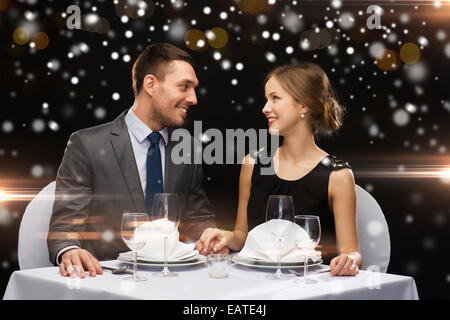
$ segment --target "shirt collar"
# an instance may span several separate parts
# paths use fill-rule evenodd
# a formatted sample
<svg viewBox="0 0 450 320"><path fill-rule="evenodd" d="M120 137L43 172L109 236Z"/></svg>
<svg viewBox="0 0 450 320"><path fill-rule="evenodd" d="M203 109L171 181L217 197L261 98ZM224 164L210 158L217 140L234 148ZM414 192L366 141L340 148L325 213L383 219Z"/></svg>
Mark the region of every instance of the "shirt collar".
<svg viewBox="0 0 450 320"><path fill-rule="evenodd" d="M153 132L148 126L137 117L131 107L125 116L125 121L127 126L132 133L140 143L146 140L149 134ZM165 146L167 145L169 137L168 136L168 132L167 127L165 127L159 131L163 138Z"/></svg>

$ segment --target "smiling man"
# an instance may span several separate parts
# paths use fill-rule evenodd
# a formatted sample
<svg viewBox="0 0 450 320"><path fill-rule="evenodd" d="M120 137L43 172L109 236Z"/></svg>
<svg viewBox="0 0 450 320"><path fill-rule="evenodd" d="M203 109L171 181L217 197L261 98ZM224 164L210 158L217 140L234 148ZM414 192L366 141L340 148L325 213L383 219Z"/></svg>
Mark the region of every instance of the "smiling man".
<svg viewBox="0 0 450 320"><path fill-rule="evenodd" d="M132 71L133 87L135 98L133 106L124 112L112 122L73 133L70 138L57 174L55 200L48 238L50 262L60 266L61 276L75 276L77 270L83 279L87 269L91 277L103 273L98 260L116 259L120 252L128 251L120 236L121 219L124 212L146 212L151 215L152 201L155 193L177 193L180 198L181 211L180 240L195 242L206 228L215 226L214 216L209 208L209 203L201 184L203 177L202 164L174 164L170 157L174 143L170 138L173 129L182 125L189 109L197 103L195 88L198 84L193 61L188 53L166 42L147 46L134 63Z"/></svg>

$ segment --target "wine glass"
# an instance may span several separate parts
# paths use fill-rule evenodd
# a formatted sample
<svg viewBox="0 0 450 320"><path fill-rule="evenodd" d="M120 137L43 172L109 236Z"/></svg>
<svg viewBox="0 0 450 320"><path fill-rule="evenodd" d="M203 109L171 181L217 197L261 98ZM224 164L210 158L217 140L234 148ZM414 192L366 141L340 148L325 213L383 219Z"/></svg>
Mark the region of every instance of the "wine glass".
<svg viewBox="0 0 450 320"><path fill-rule="evenodd" d="M316 280L308 279L308 258L313 254L315 249L320 242L321 234L321 229L320 220L318 216L308 215L295 215L295 223L301 227L305 231L309 238L303 237L297 237L296 242L297 247L303 251L304 259L304 278L300 279L300 283L306 284L310 284L318 282Z"/></svg>
<svg viewBox="0 0 450 320"><path fill-rule="evenodd" d="M268 230L276 236L278 252L277 257L277 270L275 274L268 276L272 279L280 279L285 278L281 271L281 244L282 240L290 231L293 226L294 218L294 208L292 196L282 195L270 195L266 209L266 223Z"/></svg>
<svg viewBox="0 0 450 320"><path fill-rule="evenodd" d="M148 280L146 278L138 275L137 272L137 251L143 248L147 242L145 237L140 236L136 238L136 230L145 223L149 221L147 213L124 213L122 217L121 226L121 232L122 238L125 243L129 249L133 250L134 255L133 266L133 276L125 277L124 280L134 281L139 282Z"/></svg>
<svg viewBox="0 0 450 320"><path fill-rule="evenodd" d="M169 235L173 232L177 230L180 219L180 207L178 195L173 193L156 193L153 202L152 214L153 224L156 230L157 230L163 235L164 241L164 267L162 271L154 274L154 276L161 277L171 277L179 275L168 270L168 260L167 243Z"/></svg>

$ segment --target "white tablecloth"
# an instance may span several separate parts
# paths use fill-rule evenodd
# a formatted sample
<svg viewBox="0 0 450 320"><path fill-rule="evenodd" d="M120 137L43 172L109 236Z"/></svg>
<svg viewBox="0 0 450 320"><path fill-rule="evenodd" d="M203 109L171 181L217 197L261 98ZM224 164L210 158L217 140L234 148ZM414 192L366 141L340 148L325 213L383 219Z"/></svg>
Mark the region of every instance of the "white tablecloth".
<svg viewBox="0 0 450 320"><path fill-rule="evenodd" d="M332 277L327 273L313 274L326 266L310 267L312 279L318 280L316 284L306 285L301 285L295 282L300 277L293 277L283 280L272 280L265 278L274 269L263 269L251 268L233 264L228 279L211 279L208 274L206 264L187 267L172 267L171 270L177 272L180 276L171 278L163 278L153 277L153 273L162 269L145 266L139 266L138 272L147 277L149 281L137 283L122 280L126 275L113 275L110 271L104 270L104 274L99 276L74 279L60 276L58 267L53 267L16 271L12 274L3 298L7 300L20 299L135 299L163 300L281 300L304 299L419 299L414 279L410 277L367 271L361 271L356 277ZM101 262L105 266L117 267L124 264L114 260Z"/></svg>

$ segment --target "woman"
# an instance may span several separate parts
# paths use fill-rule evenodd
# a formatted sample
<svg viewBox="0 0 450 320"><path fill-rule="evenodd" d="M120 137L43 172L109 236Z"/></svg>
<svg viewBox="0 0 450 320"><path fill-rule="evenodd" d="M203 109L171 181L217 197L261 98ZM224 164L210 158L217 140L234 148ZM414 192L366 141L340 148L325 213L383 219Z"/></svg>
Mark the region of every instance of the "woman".
<svg viewBox="0 0 450 320"><path fill-rule="evenodd" d="M334 276L356 275L359 271L362 259L359 247L356 220L356 197L354 177L348 164L329 155L315 144L314 135L320 130L330 133L340 128L342 123L343 107L337 102L328 78L322 68L311 63L287 65L276 68L265 78L265 93L267 101L262 111L267 118L270 134L276 134L283 137L283 145L276 150L272 159L275 170L274 175L261 175L261 168L265 166L258 162L259 155L245 157L241 169L239 187L239 201L235 229L231 231L210 228L205 230L195 247L203 254L208 254L211 250L217 252L226 247L235 251L240 251L244 245L249 230L260 224L265 222L265 205L270 194L283 194L292 195L296 214L311 214L320 216L322 231L322 236L320 249L324 262L330 264L330 274Z"/></svg>

